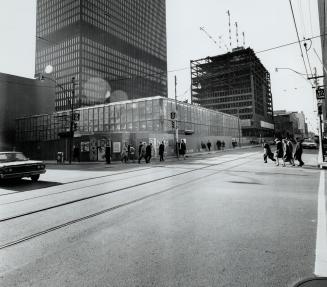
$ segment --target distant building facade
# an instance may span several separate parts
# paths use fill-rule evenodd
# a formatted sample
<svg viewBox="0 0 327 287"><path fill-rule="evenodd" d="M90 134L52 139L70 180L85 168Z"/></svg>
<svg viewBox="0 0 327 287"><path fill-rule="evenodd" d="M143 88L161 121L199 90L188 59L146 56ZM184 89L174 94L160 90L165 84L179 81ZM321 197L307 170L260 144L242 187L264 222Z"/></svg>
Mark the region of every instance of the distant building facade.
<svg viewBox="0 0 327 287"><path fill-rule="evenodd" d="M112 103L80 108L75 111L80 115L77 124L77 129L74 134L74 146L80 147L80 161L105 161L104 155L105 147L111 146L111 155L113 159L119 159L124 144L130 145L136 149L135 157L138 157L138 150L139 142L152 143L154 148L154 157L158 155L159 144L164 141L166 155L175 155L175 136L176 131L172 124L171 113L176 112L174 100L162 97L146 98ZM232 140L241 136L237 117L186 103L177 101L177 111L178 141L185 140L188 153L204 150L208 141L212 143L212 150L218 148L217 141L224 142L226 148L232 148ZM30 157L38 159L55 159L57 152L63 152L66 159L69 154L69 138L60 136L69 130L70 110L44 115L38 115L17 119L16 122L18 147L24 151Z"/></svg>
<svg viewBox="0 0 327 287"><path fill-rule="evenodd" d="M274 113L275 130L276 136L284 138L287 137L301 138L305 138L309 136L308 135L307 125L305 122L305 117L303 113L294 112L283 110L275 110Z"/></svg>
<svg viewBox="0 0 327 287"><path fill-rule="evenodd" d="M207 108L216 110L237 116L241 118L242 134L246 137L266 137L273 136L274 132L273 107L269 73L256 56L252 49L236 48L231 52L221 55L191 61L192 91L192 102Z"/></svg>
<svg viewBox="0 0 327 287"><path fill-rule="evenodd" d="M0 74L0 150L8 150L12 149L16 146L15 139L16 134L15 131L15 119L24 116L30 116L34 114L50 113L54 112L55 92L53 83L48 81L39 81L32 79L1 73Z"/></svg>
<svg viewBox="0 0 327 287"><path fill-rule="evenodd" d="M76 80L75 106L89 106L109 102L157 96L167 96L167 66L166 43L166 7L165 0L127 0L123 1L109 0L69 0L63 1L37 0L36 40L36 55L35 74L43 73L46 65L52 65L54 70L51 76L65 89L56 87L56 111L70 109L70 101L72 86L72 77Z"/></svg>

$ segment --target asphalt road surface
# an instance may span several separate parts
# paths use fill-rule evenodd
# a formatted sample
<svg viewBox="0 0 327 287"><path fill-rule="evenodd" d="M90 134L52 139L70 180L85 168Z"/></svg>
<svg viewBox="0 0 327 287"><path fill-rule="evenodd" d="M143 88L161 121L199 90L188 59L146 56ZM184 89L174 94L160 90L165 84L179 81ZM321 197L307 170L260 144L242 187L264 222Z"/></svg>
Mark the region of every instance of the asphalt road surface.
<svg viewBox="0 0 327 287"><path fill-rule="evenodd" d="M263 163L262 150L249 149L217 154L201 155L183 160L146 165L130 164L120 168L106 168L100 165L93 170L84 167L79 170L61 168L51 169L36 184L26 181L0 183L0 286L248 286L255 287L270 286L279 287L292 286L303 278L312 277L317 269L317 258L327 259L317 248L318 208L318 194L325 195L326 172L315 168L315 152L306 151L304 167L276 166L271 162ZM326 237L322 228L322 241Z"/></svg>

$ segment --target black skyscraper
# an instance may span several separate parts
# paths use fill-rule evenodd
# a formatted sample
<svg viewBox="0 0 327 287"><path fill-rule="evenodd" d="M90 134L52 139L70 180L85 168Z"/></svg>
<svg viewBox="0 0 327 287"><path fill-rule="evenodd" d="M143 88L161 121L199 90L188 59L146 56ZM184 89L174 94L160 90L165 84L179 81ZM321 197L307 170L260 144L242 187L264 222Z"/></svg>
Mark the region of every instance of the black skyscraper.
<svg viewBox="0 0 327 287"><path fill-rule="evenodd" d="M36 48L36 62L35 73L42 73L47 65L52 65L54 70L51 76L64 88L56 87L56 110L70 109L71 78L76 77L76 106L87 106L106 102L155 96L167 96L166 19L165 0L67 0L63 1L43 0L37 0Z"/></svg>

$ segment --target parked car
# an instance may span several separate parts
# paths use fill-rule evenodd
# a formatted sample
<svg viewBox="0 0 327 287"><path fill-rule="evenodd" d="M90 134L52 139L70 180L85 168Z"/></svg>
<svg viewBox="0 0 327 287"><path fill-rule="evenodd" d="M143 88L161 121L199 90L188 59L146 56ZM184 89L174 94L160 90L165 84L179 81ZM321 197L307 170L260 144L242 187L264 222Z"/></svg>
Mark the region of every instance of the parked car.
<svg viewBox="0 0 327 287"><path fill-rule="evenodd" d="M318 147L317 143L312 139L304 139L304 141L302 143L302 147L304 148L313 149L317 149Z"/></svg>
<svg viewBox="0 0 327 287"><path fill-rule="evenodd" d="M30 177L33 182L35 182L39 179L40 175L46 173L45 165L42 161L38 161L30 160L24 156L24 154L20 152L0 152L0 179L20 179L26 177Z"/></svg>

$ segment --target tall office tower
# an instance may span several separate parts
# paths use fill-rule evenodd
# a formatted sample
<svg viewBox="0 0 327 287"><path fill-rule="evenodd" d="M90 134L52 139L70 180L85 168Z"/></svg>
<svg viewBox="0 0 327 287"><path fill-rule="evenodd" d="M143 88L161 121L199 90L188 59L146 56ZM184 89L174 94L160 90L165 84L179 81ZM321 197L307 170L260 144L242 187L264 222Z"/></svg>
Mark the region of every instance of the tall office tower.
<svg viewBox="0 0 327 287"><path fill-rule="evenodd" d="M69 109L72 95L72 78L75 77L75 106L87 106L109 102L156 96L167 96L166 21L166 5L164 0L67 0L63 1L45 0L37 0L36 40L36 63L35 70L36 74L43 73L46 66L50 65L54 68L52 74L46 76L51 77L57 81L56 96L56 110L62 110Z"/></svg>
<svg viewBox="0 0 327 287"><path fill-rule="evenodd" d="M192 91L192 102L203 106L210 109L214 109L226 113L239 116L242 127L242 135L246 137L268 137L274 135L272 96L270 82L270 75L257 57L252 49L248 48L239 47L230 52L222 55L191 61Z"/></svg>

